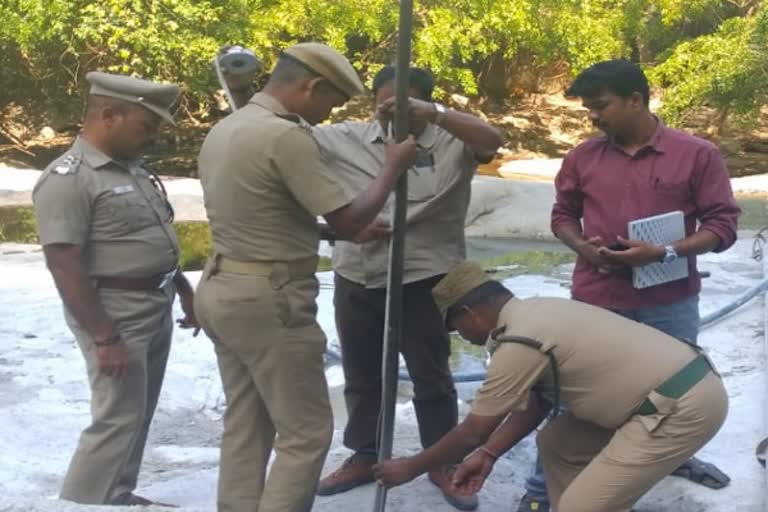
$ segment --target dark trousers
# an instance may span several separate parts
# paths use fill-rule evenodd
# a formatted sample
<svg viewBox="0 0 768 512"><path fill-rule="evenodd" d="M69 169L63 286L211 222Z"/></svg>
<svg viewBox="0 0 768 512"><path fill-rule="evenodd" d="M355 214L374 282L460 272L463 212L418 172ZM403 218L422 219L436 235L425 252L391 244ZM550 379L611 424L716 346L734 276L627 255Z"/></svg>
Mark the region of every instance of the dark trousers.
<svg viewBox="0 0 768 512"><path fill-rule="evenodd" d="M375 452L382 388L382 353L386 300L386 289L368 289L336 274L334 300L336 324L342 351L342 361L345 377L345 400L349 417L344 436L344 445L355 451ZM438 276L405 285L403 296L403 330L400 349L413 382L414 396L413 401L418 423L421 442L425 448L433 444L458 424L457 396L449 366L450 339L431 295L431 290L443 276Z"/></svg>

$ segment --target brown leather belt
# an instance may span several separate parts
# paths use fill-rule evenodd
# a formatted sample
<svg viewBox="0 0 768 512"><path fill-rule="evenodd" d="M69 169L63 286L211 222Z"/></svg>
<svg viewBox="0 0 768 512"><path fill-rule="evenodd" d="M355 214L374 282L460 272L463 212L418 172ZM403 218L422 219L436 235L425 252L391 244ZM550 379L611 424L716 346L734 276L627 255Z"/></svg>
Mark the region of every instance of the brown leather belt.
<svg viewBox="0 0 768 512"><path fill-rule="evenodd" d="M178 269L173 269L172 271L145 278L115 277L95 277L94 279L96 288L104 288L135 291L157 290L163 288L172 281Z"/></svg>
<svg viewBox="0 0 768 512"><path fill-rule="evenodd" d="M272 276L278 275L293 279L306 277L314 275L317 269L318 258L314 256L298 260L281 262L265 261L241 261L232 259L216 253L213 258L213 264L216 272L251 275Z"/></svg>

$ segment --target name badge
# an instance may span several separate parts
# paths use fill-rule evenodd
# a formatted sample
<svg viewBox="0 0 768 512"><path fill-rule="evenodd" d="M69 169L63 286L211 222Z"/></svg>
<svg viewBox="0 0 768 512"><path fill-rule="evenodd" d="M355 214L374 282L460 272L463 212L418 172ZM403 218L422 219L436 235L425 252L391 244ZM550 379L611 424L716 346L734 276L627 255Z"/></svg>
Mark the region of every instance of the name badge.
<svg viewBox="0 0 768 512"><path fill-rule="evenodd" d="M135 191L133 185L129 184L130 185L125 185L114 187L112 189L113 194L116 195L120 195Z"/></svg>
<svg viewBox="0 0 768 512"><path fill-rule="evenodd" d="M434 172L434 158L431 152L426 150L420 149L417 152L415 161L411 169L414 174L419 175L422 173Z"/></svg>

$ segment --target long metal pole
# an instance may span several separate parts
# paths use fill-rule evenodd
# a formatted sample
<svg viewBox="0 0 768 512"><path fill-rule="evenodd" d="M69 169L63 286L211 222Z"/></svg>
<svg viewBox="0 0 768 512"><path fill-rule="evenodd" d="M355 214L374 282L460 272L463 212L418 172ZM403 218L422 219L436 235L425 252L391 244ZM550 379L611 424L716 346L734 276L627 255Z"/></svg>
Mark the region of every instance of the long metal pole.
<svg viewBox="0 0 768 512"><path fill-rule="evenodd" d="M402 331L404 254L407 199L407 173L404 173L398 182L395 192L395 204L393 218L388 277L382 364L382 390L381 411L379 420L378 458L379 462L390 459L392 455L395 412L399 367L399 348ZM407 138L409 131L408 107L409 73L411 50L413 0L400 0L400 6L395 85L396 108L394 118L395 141L400 142ZM376 491L374 512L383 512L386 507L387 488L379 485Z"/></svg>
<svg viewBox="0 0 768 512"><path fill-rule="evenodd" d="M219 61L219 56L217 55L214 59L214 66L219 83L223 89L225 94L225 98L234 113L238 108L232 96L231 92L227 83L223 75Z"/></svg>

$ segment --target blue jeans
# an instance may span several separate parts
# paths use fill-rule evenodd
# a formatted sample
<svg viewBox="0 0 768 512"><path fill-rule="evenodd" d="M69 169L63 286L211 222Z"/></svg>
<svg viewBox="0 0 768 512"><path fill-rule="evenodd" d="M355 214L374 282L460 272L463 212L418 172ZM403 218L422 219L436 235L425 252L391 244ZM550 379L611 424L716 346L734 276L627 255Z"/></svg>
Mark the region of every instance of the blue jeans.
<svg viewBox="0 0 768 512"><path fill-rule="evenodd" d="M683 339L696 344L699 330L699 297L696 295L673 304L648 308L629 310L618 310L614 312L628 318L655 328L674 337ZM534 472L525 482L526 493L541 502L548 502L547 489L540 458L537 457Z"/></svg>

